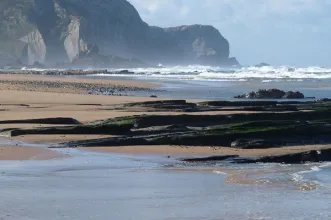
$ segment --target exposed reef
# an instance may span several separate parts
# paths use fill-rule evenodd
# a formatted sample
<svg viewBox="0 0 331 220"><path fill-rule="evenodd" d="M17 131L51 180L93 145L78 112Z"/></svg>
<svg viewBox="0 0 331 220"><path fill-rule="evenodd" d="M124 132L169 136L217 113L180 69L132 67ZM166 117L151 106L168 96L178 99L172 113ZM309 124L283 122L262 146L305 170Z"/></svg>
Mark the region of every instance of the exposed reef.
<svg viewBox="0 0 331 220"><path fill-rule="evenodd" d="M293 102L278 102L274 101L266 102L237 102L215 101L196 103L189 103L184 100L166 100L160 101L139 102L113 106L109 106L116 110L129 111L179 111L194 112L232 110L242 111L244 109L246 113L229 114L195 115L190 114L172 115L140 115L119 117L95 121L84 124L80 124L73 119L35 119L29 122L52 124L68 122L76 124L60 126L26 129L9 129L2 131L1 135L12 136L35 134L39 135L50 134L89 134L116 135L112 137L67 142L56 145L53 147L101 147L151 145L170 145L226 147L240 149L255 149L278 148L297 145L308 145L327 144L331 143L331 102L327 101ZM199 159L193 158L187 161L196 161L221 160L235 158L234 162L248 163L253 162L274 162L295 163L331 160L331 153L324 151L317 154L313 151L306 153L280 155L268 157L243 159L233 155L221 155L217 157ZM26 121L0 121L0 123L23 123ZM247 109L253 108L255 110L247 113Z"/></svg>

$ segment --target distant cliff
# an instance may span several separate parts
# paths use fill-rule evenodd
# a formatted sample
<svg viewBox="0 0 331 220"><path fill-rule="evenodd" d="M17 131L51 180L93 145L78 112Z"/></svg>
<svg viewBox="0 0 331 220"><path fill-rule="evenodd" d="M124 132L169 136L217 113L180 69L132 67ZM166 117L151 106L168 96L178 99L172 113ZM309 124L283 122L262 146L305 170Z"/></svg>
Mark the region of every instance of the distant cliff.
<svg viewBox="0 0 331 220"><path fill-rule="evenodd" d="M137 58L153 64L161 63L174 65L185 64L224 65L236 65L237 61L233 58L229 58L229 43L218 30L211 26L196 25L167 28L151 27L142 20L134 7L125 0L1 0L0 5L0 53L15 57L25 63L32 64L36 62L43 63L68 62L74 60L86 44L98 44L100 54L119 56L125 58Z"/></svg>

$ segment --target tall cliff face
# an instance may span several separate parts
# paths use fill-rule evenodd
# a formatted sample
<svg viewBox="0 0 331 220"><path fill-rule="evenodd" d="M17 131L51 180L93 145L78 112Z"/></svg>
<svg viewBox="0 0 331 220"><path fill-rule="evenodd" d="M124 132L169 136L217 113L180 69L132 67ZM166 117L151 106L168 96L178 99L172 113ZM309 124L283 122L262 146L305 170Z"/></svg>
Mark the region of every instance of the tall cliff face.
<svg viewBox="0 0 331 220"><path fill-rule="evenodd" d="M98 44L101 54L117 55L126 58L136 57L154 65L158 63L179 65L186 64L231 65L236 63L229 57L229 44L219 31L211 26L196 25L167 28L151 27L142 20L133 6L125 0L1 0L0 5L0 53L11 53L32 65L36 61L45 62L72 61L86 44Z"/></svg>

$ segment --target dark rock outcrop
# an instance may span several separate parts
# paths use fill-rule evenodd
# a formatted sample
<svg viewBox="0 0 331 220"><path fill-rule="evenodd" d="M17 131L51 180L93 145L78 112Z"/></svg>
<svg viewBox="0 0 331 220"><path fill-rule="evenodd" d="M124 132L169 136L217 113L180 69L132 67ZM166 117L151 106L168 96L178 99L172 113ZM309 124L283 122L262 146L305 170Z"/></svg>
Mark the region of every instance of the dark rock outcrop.
<svg viewBox="0 0 331 220"><path fill-rule="evenodd" d="M214 27L201 25L183 26L172 28L151 27L142 20L134 7L127 0L113 0L109 1L99 0L90 1L78 0L2 0L0 4L0 52L7 54L16 54L21 60L30 65L36 62L43 63L53 63L74 61L86 45L97 44L99 49L98 53L106 56L110 55L130 59L135 57L152 64L183 64L234 65L239 65L235 58L229 58L229 43Z"/></svg>
<svg viewBox="0 0 331 220"><path fill-rule="evenodd" d="M322 162L331 161L331 149L323 149L321 150L315 150L304 152L289 154L281 155L269 156L258 158L244 159L240 161L239 160L236 162L241 163L276 163L293 164L297 164L313 162Z"/></svg>
<svg viewBox="0 0 331 220"><path fill-rule="evenodd" d="M208 157L185 158L180 160L187 162L201 162L206 163L204 162L223 161L227 161L233 163L247 164L252 163L271 163L294 164L312 163L321 162L327 162L331 161L331 149L323 149L321 150L315 150L296 153L291 153L287 154L270 156L246 158L240 157L236 155L224 155Z"/></svg>
<svg viewBox="0 0 331 220"><path fill-rule="evenodd" d="M270 66L270 64L262 62L262 63L255 65L255 67L265 67Z"/></svg>
<svg viewBox="0 0 331 220"><path fill-rule="evenodd" d="M285 92L287 93L282 97L285 99L302 99L306 97L300 92L296 91L297 92L290 91L289 92Z"/></svg>
<svg viewBox="0 0 331 220"><path fill-rule="evenodd" d="M282 90L276 89L272 89L264 90L266 89L261 89L256 92L253 91L246 94L235 96L234 97L234 98L249 99L304 99L305 97L301 92L297 91L296 92L290 91L286 92Z"/></svg>

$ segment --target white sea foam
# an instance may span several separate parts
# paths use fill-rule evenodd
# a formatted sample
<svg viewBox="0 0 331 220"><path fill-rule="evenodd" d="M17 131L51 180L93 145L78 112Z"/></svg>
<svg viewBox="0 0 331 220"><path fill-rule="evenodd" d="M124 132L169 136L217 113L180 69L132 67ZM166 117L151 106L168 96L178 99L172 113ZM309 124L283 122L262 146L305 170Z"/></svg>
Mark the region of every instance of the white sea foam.
<svg viewBox="0 0 331 220"><path fill-rule="evenodd" d="M295 182L302 182L304 180L303 176L298 173L294 173L290 176L292 176L292 180Z"/></svg>
<svg viewBox="0 0 331 220"><path fill-rule="evenodd" d="M167 67L159 63L158 67L152 68L135 68L127 69L135 74L121 74L123 73L115 74L96 74L100 76L113 76L130 77L134 76L139 77L145 77L159 79L174 79L206 81L237 81L260 80L264 83L285 81L288 82L294 82L308 80L316 80L331 79L331 68L319 67L305 67L307 68L299 67L284 66L276 67L271 66L261 67L253 67L231 68L216 67L195 65ZM40 69L34 68L35 71L42 71L45 69ZM119 69L108 69L111 71L115 71ZM26 70L25 66L22 70Z"/></svg>
<svg viewBox="0 0 331 220"><path fill-rule="evenodd" d="M327 162L325 163L324 163L318 167L322 168L326 168L331 167L331 162Z"/></svg>
<svg viewBox="0 0 331 220"><path fill-rule="evenodd" d="M213 173L218 174L227 175L227 173L220 171L215 170L214 172L213 170Z"/></svg>
<svg viewBox="0 0 331 220"><path fill-rule="evenodd" d="M331 167L331 163L329 161L328 163L316 164L317 165L306 164L306 166L310 166L309 169L301 171L291 174L292 178L292 179L294 182L302 184L303 183L309 183L322 186L322 182L316 180L312 180L306 175L312 173L316 172L320 172L323 169ZM306 178L308 179L305 179ZM329 185L329 182L328 183ZM325 185L324 186L325 188Z"/></svg>
<svg viewBox="0 0 331 220"><path fill-rule="evenodd" d="M313 166L308 170L306 170L298 172L300 174L305 174L313 172L317 172L321 170L319 166Z"/></svg>
<svg viewBox="0 0 331 220"><path fill-rule="evenodd" d="M194 65L184 66L164 67L160 65L159 68L134 68L129 70L133 72L135 76L140 76L158 78L167 78L191 80L223 81L226 80L231 81L236 81L240 80L244 81L248 79L261 79L263 82L280 81L284 80L289 81L302 81L306 79L331 79L331 68L317 67L298 68L294 67L286 66L274 67L270 66L264 67L253 67L231 68L226 68ZM121 77L126 75L121 74L117 74ZM103 77L108 74L102 74ZM126 76L131 76L133 75L131 74Z"/></svg>

